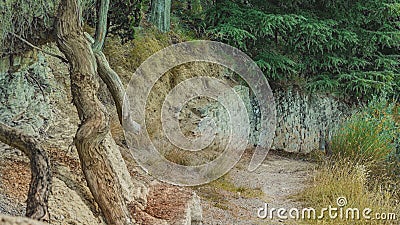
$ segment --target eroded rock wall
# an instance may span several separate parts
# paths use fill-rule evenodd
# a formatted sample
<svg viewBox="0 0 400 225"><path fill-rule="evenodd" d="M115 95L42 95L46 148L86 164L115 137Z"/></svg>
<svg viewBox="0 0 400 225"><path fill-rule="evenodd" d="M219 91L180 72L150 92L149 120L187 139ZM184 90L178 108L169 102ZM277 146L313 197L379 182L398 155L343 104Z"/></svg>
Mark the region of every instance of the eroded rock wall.
<svg viewBox="0 0 400 225"><path fill-rule="evenodd" d="M34 51L29 51L22 55L12 57L10 56L0 59L0 120L1 122L20 129L31 135L36 135L43 132L48 126L51 115L50 101L48 97L51 91L50 83L48 77L50 70L43 55Z"/></svg>
<svg viewBox="0 0 400 225"><path fill-rule="evenodd" d="M272 149L283 150L289 152L296 152L307 153L313 150L318 149L324 150L325 142L330 140L332 133L340 122L351 110L349 106L330 95L325 95L305 93L295 90L276 90L274 93L277 115L277 124ZM229 115L220 104L209 102L208 104L196 105L192 106L198 111L203 112L201 117L211 117L217 125L217 134L225 136L216 146L217 148L223 147L227 142L230 126ZM249 135L249 145L257 145L260 132L260 116L257 104L247 87L240 85L233 87L243 101L247 109L249 118L251 131ZM199 130L205 130L207 125L199 123Z"/></svg>
<svg viewBox="0 0 400 225"><path fill-rule="evenodd" d="M288 90L286 91L275 91L274 95L277 108L277 127L274 140L273 149L281 149L290 152L309 152L315 149L323 149L323 143L331 138L332 133L339 123L351 110L349 106L329 95L309 94L299 92L299 91Z"/></svg>
<svg viewBox="0 0 400 225"><path fill-rule="evenodd" d="M221 103L220 99L211 99L202 97L190 100L182 110L179 117L180 128L184 135L191 138L196 138L210 126L210 117L215 123L215 139L205 150L203 155L199 152L190 154L186 151L178 152L177 147L170 144L163 133L161 118L161 107L170 90L185 79L189 79L196 75L203 76L212 76L225 82L237 93L242 100L247 110L250 124L249 147L256 145L261 132L260 113L257 101L249 88L230 72L212 65L193 63L193 64L179 67L169 72L153 87L151 95L147 98L149 111L146 121L150 136L157 148L164 152L167 158L181 164L201 164L208 160L213 160L222 152L229 141L231 125L229 114ZM277 124L272 149L305 153L318 149L324 150L326 142L330 140L333 132L346 115L350 114L352 107L331 95L314 93L307 93L297 90L273 90L274 94L277 116ZM138 96L143 99L148 96ZM227 102L235 102L233 99Z"/></svg>
<svg viewBox="0 0 400 225"><path fill-rule="evenodd" d="M68 65L53 57L35 51L31 51L19 56L0 58L0 122L19 129L30 135L39 136L50 156L53 167L53 183L52 190L49 200L50 224L64 224L68 223L85 224L104 224L103 219L85 183L79 164L78 156L73 144L73 138L79 123L76 110L71 101ZM125 162L129 162L128 168L131 174L126 174L121 182L134 182L137 189L133 190L123 188L127 196L144 205L140 210L145 206L149 187L141 184L153 180L135 164L131 156L126 157L126 161L122 160L122 155L118 152L113 152L110 158L116 171L120 173L125 166ZM25 204L13 204L19 202L14 196L10 194L11 203L5 202L3 194L9 194L4 188L4 180L1 175L11 176L3 171L3 165L9 166L25 157L17 151L12 151L6 146L0 145L0 214L6 214L16 216L23 216ZM198 196L193 193L193 198L182 199L186 203L178 212L179 218L170 220L167 224L179 224L183 221L187 224L200 224L201 218L201 208ZM28 220L0 215L0 224L28 224ZM61 54L53 43L42 47L49 51ZM103 101L110 99L103 84ZM115 106L110 106L110 113L116 115ZM147 219L156 219L149 215L143 212ZM28 191L18 190L23 197ZM177 197L181 195L180 191L175 193ZM21 179L17 173L15 179ZM121 151L128 151L121 146ZM27 178L25 186L30 182ZM7 154L11 157L3 157ZM30 167L26 167L27 173Z"/></svg>

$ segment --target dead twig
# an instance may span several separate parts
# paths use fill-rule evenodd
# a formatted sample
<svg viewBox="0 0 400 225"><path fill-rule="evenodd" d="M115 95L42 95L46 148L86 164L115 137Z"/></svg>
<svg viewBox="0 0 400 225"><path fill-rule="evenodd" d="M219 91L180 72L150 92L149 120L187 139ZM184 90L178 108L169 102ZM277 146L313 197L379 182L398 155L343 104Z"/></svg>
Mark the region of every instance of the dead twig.
<svg viewBox="0 0 400 225"><path fill-rule="evenodd" d="M42 52L51 56L55 57L59 59L63 62L68 63L68 60L65 58L63 56L52 53L41 48L34 45L25 39L18 35L14 33L10 32L10 34L11 34L29 46Z"/></svg>

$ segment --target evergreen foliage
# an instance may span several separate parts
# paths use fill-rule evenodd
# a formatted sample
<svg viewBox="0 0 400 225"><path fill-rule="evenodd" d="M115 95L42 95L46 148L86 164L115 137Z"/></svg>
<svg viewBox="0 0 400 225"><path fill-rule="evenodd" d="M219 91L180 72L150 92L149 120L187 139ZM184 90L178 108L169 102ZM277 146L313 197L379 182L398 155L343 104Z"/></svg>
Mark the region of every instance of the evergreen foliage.
<svg viewBox="0 0 400 225"><path fill-rule="evenodd" d="M108 32L119 36L123 42L134 39L135 28L139 26L140 22L142 19L145 10L147 10L150 1L148 0L142 1L144 0L116 0L110 2L109 19L109 25Z"/></svg>
<svg viewBox="0 0 400 225"><path fill-rule="evenodd" d="M135 39L135 33L138 29L142 20L145 16L146 12L150 10L150 0L114 0L110 2L107 21L107 33L118 36L122 43L126 43L131 40ZM95 28L98 21L98 16L96 15L98 10L100 1L92 0L85 0L94 2L89 6L91 7L86 7L84 11L84 17L85 21L90 27Z"/></svg>
<svg viewBox="0 0 400 225"><path fill-rule="evenodd" d="M224 42L240 48L256 61L272 84L283 86L296 85L311 91L328 92L361 100L367 100L376 95L385 95L389 97L400 97L400 0L319 0L290 0L286 1L264 0L217 0L172 1L172 14L180 19L181 27L196 31L197 35ZM31 41L46 38L46 31L51 31L54 18L59 0L41 0L37 1L5 0L0 3L0 19L1 23L0 36L0 49L2 53L13 52L15 39L10 33L14 33ZM145 14L150 18L150 1L126 0L111 1L108 32L120 36L123 42L134 38L134 31ZM84 10L88 12L86 20L91 26L95 25L96 0L82 0Z"/></svg>
<svg viewBox="0 0 400 225"><path fill-rule="evenodd" d="M222 41L239 48L253 58L272 82L289 85L300 79L307 80L305 87L312 91L329 92L350 96L362 100L370 99L372 96L385 94L390 97L397 97L400 92L400 72L399 68L400 58L400 0L365 0L361 1L335 0L294 0L282 1L266 0L234 1L220 0L205 9L202 22L191 24L198 29L205 31L211 39Z"/></svg>

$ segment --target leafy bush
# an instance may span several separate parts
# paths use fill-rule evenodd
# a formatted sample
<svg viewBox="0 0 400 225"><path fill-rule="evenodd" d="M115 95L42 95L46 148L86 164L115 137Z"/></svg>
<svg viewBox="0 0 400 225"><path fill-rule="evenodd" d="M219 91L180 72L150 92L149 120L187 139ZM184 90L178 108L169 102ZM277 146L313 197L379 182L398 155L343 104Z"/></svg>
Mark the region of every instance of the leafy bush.
<svg viewBox="0 0 400 225"><path fill-rule="evenodd" d="M398 116L398 112L395 103L388 103L384 100L377 100L375 99L369 103L369 105L360 112L356 113L345 122L332 138L332 152L345 158L350 158L356 161L365 162L371 161L372 162L380 161L388 159L389 155L394 154L399 147L400 123L396 119Z"/></svg>

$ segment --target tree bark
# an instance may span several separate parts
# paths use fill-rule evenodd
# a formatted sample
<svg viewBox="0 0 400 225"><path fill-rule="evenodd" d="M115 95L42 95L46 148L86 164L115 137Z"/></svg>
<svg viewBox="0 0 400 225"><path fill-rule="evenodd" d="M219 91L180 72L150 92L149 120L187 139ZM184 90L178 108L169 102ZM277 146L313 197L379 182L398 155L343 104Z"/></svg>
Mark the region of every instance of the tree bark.
<svg viewBox="0 0 400 225"><path fill-rule="evenodd" d="M121 80L120 80L119 76L110 66L105 56L102 51L103 46L105 42L105 35L101 35L101 33L106 33L107 29L107 17L109 5L109 0L101 0L100 4L98 24L96 26L97 31L95 38L92 38L87 32L85 35L92 45L93 52L94 52L98 69L98 73L100 77L107 86L107 88L110 92L114 100L120 123L122 126L122 108L124 103L123 98L124 98L125 90ZM131 203L131 201L135 200L135 204L140 208L144 209L147 202L147 194L148 190L145 184L140 181L133 181L131 178L121 154L115 142L110 143L110 147L109 158L112 158L112 166L118 174L118 178L123 188L123 195L126 200L126 202ZM130 114L126 114L124 119L129 121ZM138 123L134 123L136 130L140 130Z"/></svg>
<svg viewBox="0 0 400 225"><path fill-rule="evenodd" d="M96 52L95 55L98 67L98 71L99 75L103 81L105 83L113 98L121 125L122 125L122 112L123 102L125 91L125 89L117 73L110 67L108 62L105 56L102 52Z"/></svg>
<svg viewBox="0 0 400 225"><path fill-rule="evenodd" d="M119 120L122 126L122 113L123 99L125 92L124 86L117 73L110 67L108 62L103 52L102 51L105 40L107 29L107 17L109 6L109 0L101 0L99 10L98 22L96 25L96 31L94 39L89 35L85 32L86 36L92 44L92 49L95 55L97 66L98 64L98 71L99 75L103 81L106 85L112 96L115 103L117 112L119 117Z"/></svg>
<svg viewBox="0 0 400 225"><path fill-rule="evenodd" d="M14 128L12 128L0 123L0 141L20 150L26 154L30 160L31 174L31 178L27 201L26 216L38 220L49 221L48 203L49 191L51 187L51 182L52 176L50 168L50 162L46 152L35 138L26 135Z"/></svg>
<svg viewBox="0 0 400 225"><path fill-rule="evenodd" d="M98 21L96 28L95 39L94 43L92 48L95 53L101 51L103 47L107 31L107 18L109 7L109 0L101 0L100 3Z"/></svg>
<svg viewBox="0 0 400 225"><path fill-rule="evenodd" d="M132 224L132 220L122 193L122 188L119 182L117 173L114 169L110 160L107 156L107 152L112 152L109 145L105 143L110 140L109 116L104 106L99 100L96 95L99 85L96 79L97 71L96 64L96 60L89 42L84 35L80 21L80 7L75 0L63 0L60 5L58 19L56 26L58 46L68 59L70 66L71 90L73 97L73 102L77 109L81 123L76 134L74 141L77 148L83 170L89 187L96 201L99 205L103 213L108 224Z"/></svg>
<svg viewBox="0 0 400 225"><path fill-rule="evenodd" d="M152 0L151 7L151 13L150 20L159 30L163 32L167 32L170 31L170 18L171 4L171 0Z"/></svg>
<svg viewBox="0 0 400 225"><path fill-rule="evenodd" d="M98 71L99 75L103 81L106 85L112 96L115 104L118 115L119 120L121 125L123 120L132 122L133 130L138 131L140 130L140 125L134 121L130 118L130 114L122 115L122 109L124 106L127 110L129 108L128 106L129 102L124 102L125 89L120 79L118 74L111 68L105 56L102 52L95 53L96 60L98 67ZM144 196L136 196L141 198Z"/></svg>

